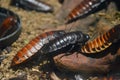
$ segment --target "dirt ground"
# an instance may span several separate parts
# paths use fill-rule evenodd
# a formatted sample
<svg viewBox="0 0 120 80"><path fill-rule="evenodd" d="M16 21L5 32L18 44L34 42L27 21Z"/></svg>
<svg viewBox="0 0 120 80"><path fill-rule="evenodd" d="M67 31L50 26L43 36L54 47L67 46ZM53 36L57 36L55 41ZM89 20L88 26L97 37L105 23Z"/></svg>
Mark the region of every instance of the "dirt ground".
<svg viewBox="0 0 120 80"><path fill-rule="evenodd" d="M42 0L45 2L51 4L54 8L54 12L52 13L47 13L32 11L27 11L23 9L12 6L10 6L10 0L0 0L0 6L5 8L9 9L19 15L19 16L21 20L22 32L18 40L12 44L12 49L10 53L8 53L5 51L3 51L1 55L5 55L8 57L4 59L0 65L0 80L15 80L11 78L16 77L17 77L17 76L21 78L21 77L23 78L24 76L24 79L20 79L23 80L49 80L48 72L45 73L41 70L40 69L41 64L36 65L38 66L33 66L29 68L29 67L25 66L27 67L20 67L20 70L19 68L15 70L14 70L11 68L10 67L11 61L15 54L32 39L36 36L43 32L48 28L56 28L56 26L60 25L63 23L59 23L59 22L56 18L55 16L59 10L61 6L61 4L57 1L59 0ZM114 18L110 18L113 16L108 15L105 17L111 21L111 24L118 24L118 22L120 23L118 19L117 20ZM120 13L118 13L117 17L120 17ZM103 16L105 15L103 14L98 14ZM46 62L43 63L46 64ZM18 79L19 78L15 79L18 80ZM34 61L33 62L34 64Z"/></svg>

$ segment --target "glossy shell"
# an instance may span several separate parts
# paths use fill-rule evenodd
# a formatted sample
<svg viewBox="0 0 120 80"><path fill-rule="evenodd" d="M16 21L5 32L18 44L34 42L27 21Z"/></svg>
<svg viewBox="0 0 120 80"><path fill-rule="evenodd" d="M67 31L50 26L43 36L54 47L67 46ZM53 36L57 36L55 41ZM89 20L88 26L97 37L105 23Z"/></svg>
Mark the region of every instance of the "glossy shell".
<svg viewBox="0 0 120 80"><path fill-rule="evenodd" d="M117 42L120 38L120 34L119 36L120 32L120 24L117 25L102 35L99 36L92 41L89 42L82 47L81 50L82 53L89 53L87 54L94 53L95 54L104 50L112 45L112 43L113 43Z"/></svg>
<svg viewBox="0 0 120 80"><path fill-rule="evenodd" d="M71 22L78 19L79 18L81 18L85 17L85 16L93 11L98 7L104 2L107 0L82 0L84 1L80 1L82 2L74 8L69 14L67 18L67 23Z"/></svg>
<svg viewBox="0 0 120 80"><path fill-rule="evenodd" d="M69 47L70 48L70 45L80 44L80 46L84 45L89 39L89 35L87 34L85 34L80 31L76 31L74 32L70 32L63 35L59 37L54 39L55 40L52 40L48 43L44 45L41 49L41 53L46 54L47 54L61 50L62 52L62 49L65 49L67 52L66 48ZM74 46L71 47L72 49L73 47Z"/></svg>
<svg viewBox="0 0 120 80"><path fill-rule="evenodd" d="M14 57L12 61L11 66L15 66L20 64L26 62L32 58L32 57L37 55L37 57L39 53L40 55L40 51L41 49L44 45L45 44L51 42L49 41L55 38L60 36L61 35L65 34L65 32L60 30L61 31L51 31L43 33L34 38L24 47L19 51L17 53Z"/></svg>
<svg viewBox="0 0 120 80"><path fill-rule="evenodd" d="M0 40L0 49L2 49L6 47L11 45L13 42L17 40L21 32L21 26L20 17L19 19L18 15L11 11L7 9L3 8L0 7L0 23L1 25L5 18L6 18L10 16L14 16L15 17L17 21L15 26L11 27L13 28L8 31L7 32L4 37L1 37Z"/></svg>
<svg viewBox="0 0 120 80"><path fill-rule="evenodd" d="M27 10L35 10L39 12L39 11L42 12L53 12L53 10L54 10L52 6L40 0L11 0L11 5L14 6L20 7Z"/></svg>

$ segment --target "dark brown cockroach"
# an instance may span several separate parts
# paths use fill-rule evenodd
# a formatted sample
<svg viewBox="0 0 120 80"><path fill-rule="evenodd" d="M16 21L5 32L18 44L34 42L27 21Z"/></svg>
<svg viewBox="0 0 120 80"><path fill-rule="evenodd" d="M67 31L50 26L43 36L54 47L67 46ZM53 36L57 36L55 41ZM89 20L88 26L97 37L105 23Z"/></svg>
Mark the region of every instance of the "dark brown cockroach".
<svg viewBox="0 0 120 80"><path fill-rule="evenodd" d="M14 18L16 17L10 16L6 18L2 23L0 27L0 37L3 37L7 31L11 29L17 22L18 21Z"/></svg>
<svg viewBox="0 0 120 80"><path fill-rule="evenodd" d="M65 32L61 30L57 31L52 31L44 33L31 40L28 44L19 51L18 52L14 57L12 61L11 66L14 66L24 62L29 59L33 56L38 52L39 52L39 51L44 44L49 43L49 41L55 38L60 36L61 35L65 34Z"/></svg>
<svg viewBox="0 0 120 80"><path fill-rule="evenodd" d="M56 38L52 40L48 43L44 45L41 49L41 53L45 54L60 50L70 45L74 45L72 46L73 48L75 43L76 45L76 43L80 45L80 46L84 45L87 40L88 42L89 36L86 34L84 34L80 31L76 31L74 32L70 32L60 36L61 37Z"/></svg>
<svg viewBox="0 0 120 80"><path fill-rule="evenodd" d="M87 14L91 11L96 8L102 3L107 0L83 0L80 4L75 7L69 14L67 18L67 23L68 23L80 17L82 17Z"/></svg>
<svg viewBox="0 0 120 80"><path fill-rule="evenodd" d="M107 32L101 35L92 41L89 42L82 47L81 50L82 53L95 53L100 52L106 49L107 48L113 43L118 42L116 41L120 39L120 24L118 25L117 25L111 29Z"/></svg>
<svg viewBox="0 0 120 80"><path fill-rule="evenodd" d="M21 33L22 27L21 26L21 22L19 16L13 12L7 9L0 7L0 48L1 50L6 48L7 47L11 46L12 43L16 41Z"/></svg>
<svg viewBox="0 0 120 80"><path fill-rule="evenodd" d="M53 12L53 7L50 5L40 0L12 0L11 3L11 5L15 5L16 6L21 7L28 10L34 10L44 12Z"/></svg>

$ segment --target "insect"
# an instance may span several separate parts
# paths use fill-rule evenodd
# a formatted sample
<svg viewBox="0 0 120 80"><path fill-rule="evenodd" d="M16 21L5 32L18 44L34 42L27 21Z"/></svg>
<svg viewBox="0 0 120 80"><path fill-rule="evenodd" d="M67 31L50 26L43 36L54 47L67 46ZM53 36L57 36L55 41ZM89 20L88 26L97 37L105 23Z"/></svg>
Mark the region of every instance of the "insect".
<svg viewBox="0 0 120 80"><path fill-rule="evenodd" d="M10 16L6 18L2 23L0 27L0 37L2 37L6 34L4 33L8 33L6 32L11 29L15 24L16 22L17 24L17 21L14 16Z"/></svg>
<svg viewBox="0 0 120 80"><path fill-rule="evenodd" d="M38 0L12 0L11 3L11 5L14 5L28 10L34 10L44 12L53 12L53 7L50 5L42 1Z"/></svg>
<svg viewBox="0 0 120 80"><path fill-rule="evenodd" d="M48 43L44 45L41 49L41 53L45 54L53 52L64 48L70 45L72 45L76 44L76 43L81 45L82 46L87 40L88 42L89 36L86 34L84 34L80 31L76 31L74 32L70 32L60 36L61 37L56 38L53 40L52 40ZM73 45L72 47L74 47Z"/></svg>
<svg viewBox="0 0 120 80"><path fill-rule="evenodd" d="M96 8L102 3L107 0L83 0L80 4L75 7L69 14L67 18L67 23L71 22L71 21L75 20L80 17L82 17L89 13L91 11Z"/></svg>
<svg viewBox="0 0 120 80"><path fill-rule="evenodd" d="M100 52L106 49L107 48L113 43L117 42L120 38L120 24L118 25L117 25L111 29L107 32L102 35L98 36L97 38L92 41L89 42L82 47L81 50L82 53L95 53Z"/></svg>
<svg viewBox="0 0 120 80"><path fill-rule="evenodd" d="M39 51L44 44L49 43L49 41L55 38L60 36L61 35L65 34L65 32L61 30L57 31L52 31L44 33L31 40L28 44L19 51L18 52L14 57L12 61L11 66L14 66L24 62L29 59L33 56L38 52L39 52Z"/></svg>

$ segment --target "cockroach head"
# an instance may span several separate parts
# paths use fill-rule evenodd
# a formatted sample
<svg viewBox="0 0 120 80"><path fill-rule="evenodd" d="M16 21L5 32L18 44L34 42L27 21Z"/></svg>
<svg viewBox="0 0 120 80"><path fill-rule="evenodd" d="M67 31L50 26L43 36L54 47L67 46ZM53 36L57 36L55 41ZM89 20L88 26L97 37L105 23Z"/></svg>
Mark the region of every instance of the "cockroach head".
<svg viewBox="0 0 120 80"><path fill-rule="evenodd" d="M90 38L88 34L85 34L81 32L80 34L79 32L79 35L78 42L83 43L87 42Z"/></svg>

